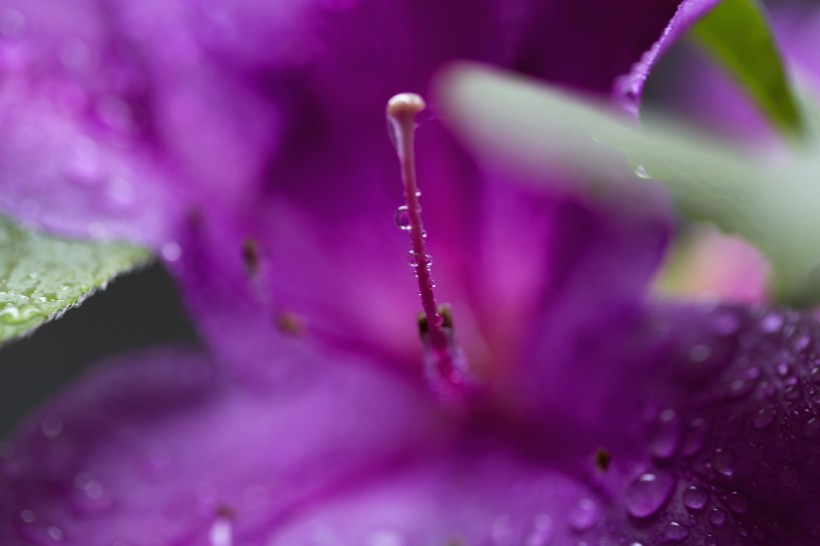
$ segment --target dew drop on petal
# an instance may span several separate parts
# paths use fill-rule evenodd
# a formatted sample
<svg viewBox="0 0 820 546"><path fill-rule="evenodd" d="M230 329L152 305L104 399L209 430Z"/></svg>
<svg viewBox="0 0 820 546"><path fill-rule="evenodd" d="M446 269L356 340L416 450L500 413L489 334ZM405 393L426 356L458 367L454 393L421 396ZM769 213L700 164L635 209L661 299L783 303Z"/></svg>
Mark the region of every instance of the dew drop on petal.
<svg viewBox="0 0 820 546"><path fill-rule="evenodd" d="M689 528L683 524L673 521L666 525L664 532L664 539L668 542L674 542L684 540L689 534Z"/></svg>
<svg viewBox="0 0 820 546"><path fill-rule="evenodd" d="M712 350L708 345L702 344L698 344L693 347L690 351L690 358L692 362L698 363L702 363L706 361L711 355Z"/></svg>
<svg viewBox="0 0 820 546"><path fill-rule="evenodd" d="M689 424L682 445L682 451L684 455L689 456L696 454L703 448L706 438L708 430L708 424L703 418L695 418Z"/></svg>
<svg viewBox="0 0 820 546"><path fill-rule="evenodd" d="M755 384L754 380L751 380L742 378L738 378L729 383L728 394L731 398L739 399L744 398L749 395L753 391Z"/></svg>
<svg viewBox="0 0 820 546"><path fill-rule="evenodd" d="M412 229L410 213L408 207L405 205L403 205L398 207L394 215L394 222L401 230L408 231Z"/></svg>
<svg viewBox="0 0 820 546"><path fill-rule="evenodd" d="M810 335L804 334L797 337L794 341L792 346L797 353L800 353L807 349L811 341Z"/></svg>
<svg viewBox="0 0 820 546"><path fill-rule="evenodd" d="M570 524L571 528L577 531L585 531L591 528L597 523L599 516L599 510L597 504L592 500L588 498L581 498L572 509L569 515Z"/></svg>
<svg viewBox="0 0 820 546"><path fill-rule="evenodd" d="M495 518L492 523L491 528L491 534L494 546L504 546L511 545L514 540L514 533L512 525L512 520L509 514L505 514Z"/></svg>
<svg viewBox="0 0 820 546"><path fill-rule="evenodd" d="M745 513L748 508L748 500L744 496L737 492L733 492L729 494L727 499L727 503L729 507L733 512L738 513Z"/></svg>
<svg viewBox="0 0 820 546"><path fill-rule="evenodd" d="M740 325L740 321L739 317L729 310L720 310L713 315L710 322L712 330L717 334L726 335L731 335L738 331Z"/></svg>
<svg viewBox="0 0 820 546"><path fill-rule="evenodd" d="M787 487L795 487L798 483L799 479L797 473L792 467L786 466L779 470L779 476L781 484Z"/></svg>
<svg viewBox="0 0 820 546"><path fill-rule="evenodd" d="M771 425L774 421L776 417L776 413L773 408L767 406L759 410L753 419L753 424L754 428L758 429L762 429L766 428Z"/></svg>
<svg viewBox="0 0 820 546"><path fill-rule="evenodd" d="M714 455L712 463L715 470L724 476L729 477L733 476L734 470L733 466L734 462L731 453L721 449L717 449Z"/></svg>
<svg viewBox="0 0 820 546"><path fill-rule="evenodd" d="M53 439L60 435L63 429L63 421L58 417L49 417L42 420L41 425L41 431L46 438Z"/></svg>
<svg viewBox="0 0 820 546"><path fill-rule="evenodd" d="M59 526L51 525L47 527L46 531L48 535L53 541L58 542L62 542L64 535L63 531Z"/></svg>
<svg viewBox="0 0 820 546"><path fill-rule="evenodd" d="M19 38L25 29L27 23L25 15L16 9L12 8L5 8L0 11L0 35L6 38Z"/></svg>
<svg viewBox="0 0 820 546"><path fill-rule="evenodd" d="M25 509L20 512L19 516L21 520L25 523L33 524L36 519L35 511L29 509Z"/></svg>
<svg viewBox="0 0 820 546"><path fill-rule="evenodd" d="M684 506L692 510L698 511L703 509L706 505L709 497L707 491L701 487L695 485L691 485L682 493L682 499Z"/></svg>
<svg viewBox="0 0 820 546"><path fill-rule="evenodd" d="M816 418L812 418L808 420L803 429L803 433L804 437L809 438L814 438L820 435L820 421Z"/></svg>
<svg viewBox="0 0 820 546"><path fill-rule="evenodd" d="M551 517L545 514L540 514L534 518L532 529L527 537L525 546L546 546L552 538L554 525Z"/></svg>
<svg viewBox="0 0 820 546"><path fill-rule="evenodd" d="M708 518L713 525L720 526L724 524L726 520L726 512L722 509L717 507L712 509L709 513Z"/></svg>
<svg viewBox="0 0 820 546"><path fill-rule="evenodd" d="M161 254L164 259L169 262L176 262L181 256L182 252L181 248L179 244L175 242L168 242L161 247Z"/></svg>
<svg viewBox="0 0 820 546"><path fill-rule="evenodd" d="M674 479L668 474L659 472L655 473L647 472L636 477L627 488L625 496L626 508L630 515L640 518L644 518L655 514L667 500L674 486Z"/></svg>
<svg viewBox="0 0 820 546"><path fill-rule="evenodd" d="M673 409L666 409L660 414L650 438L648 448L652 456L659 459L667 459L674 455L678 443L679 427L679 422Z"/></svg>
<svg viewBox="0 0 820 546"><path fill-rule="evenodd" d="M403 546L404 542L400 534L395 531L387 529L383 529L375 532L368 538L367 546Z"/></svg>
<svg viewBox="0 0 820 546"><path fill-rule="evenodd" d="M776 312L773 312L766 315L760 322L759 326L761 331L767 333L774 333L778 332L782 328L784 320L782 315Z"/></svg>

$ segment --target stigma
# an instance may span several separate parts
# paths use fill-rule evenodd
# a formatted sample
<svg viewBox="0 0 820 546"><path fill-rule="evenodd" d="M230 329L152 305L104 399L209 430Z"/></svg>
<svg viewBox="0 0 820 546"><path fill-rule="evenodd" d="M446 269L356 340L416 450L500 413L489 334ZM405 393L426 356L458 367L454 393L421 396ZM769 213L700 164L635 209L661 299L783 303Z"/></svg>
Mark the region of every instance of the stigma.
<svg viewBox="0 0 820 546"><path fill-rule="evenodd" d="M416 175L414 141L417 115L425 109L425 102L419 95L412 93L400 93L389 100L386 109L389 135L396 149L399 158L405 203L399 207L395 218L397 225L409 234L411 247L408 260L418 284L422 310L418 318L419 333L423 344L425 369L428 380L435 391L444 398L456 401L466 401L473 386L469 379L467 362L462 352L456 344L452 316L449 305L439 305L436 300L432 275L432 258L426 249L426 234L422 219L419 190Z"/></svg>

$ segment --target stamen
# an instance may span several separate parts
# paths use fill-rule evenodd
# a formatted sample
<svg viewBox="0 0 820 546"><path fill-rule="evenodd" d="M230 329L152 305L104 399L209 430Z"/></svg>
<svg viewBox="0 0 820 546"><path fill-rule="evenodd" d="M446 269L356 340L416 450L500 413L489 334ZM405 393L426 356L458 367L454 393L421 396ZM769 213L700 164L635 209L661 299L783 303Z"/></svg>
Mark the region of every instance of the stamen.
<svg viewBox="0 0 820 546"><path fill-rule="evenodd" d="M423 225L419 200L421 193L418 189L415 167L414 148L415 118L425 107L424 101L418 94L403 93L390 98L386 110L389 134L399 156L406 205L399 207L395 219L398 226L409 234L411 243L408 261L418 282L423 312L419 318L419 331L425 346L425 358L432 382L447 396L462 398L466 393L466 362L455 344L449 306L438 306L434 294L435 284L431 276L432 258L426 251L425 243L426 233Z"/></svg>

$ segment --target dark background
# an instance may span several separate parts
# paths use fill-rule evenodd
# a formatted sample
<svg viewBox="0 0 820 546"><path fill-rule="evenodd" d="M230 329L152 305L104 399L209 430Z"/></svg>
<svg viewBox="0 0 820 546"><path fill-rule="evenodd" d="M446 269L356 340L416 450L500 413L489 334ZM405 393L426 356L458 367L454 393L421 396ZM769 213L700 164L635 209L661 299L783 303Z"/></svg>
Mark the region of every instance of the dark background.
<svg viewBox="0 0 820 546"><path fill-rule="evenodd" d="M173 281L160 265L154 264L146 269L121 276L110 283L108 288L92 296L79 307L69 311L60 319L44 325L28 337L14 342L0 349L0 440L9 436L24 417L74 377L105 357L126 353L136 348L174 343L197 344L196 334L182 307Z"/></svg>

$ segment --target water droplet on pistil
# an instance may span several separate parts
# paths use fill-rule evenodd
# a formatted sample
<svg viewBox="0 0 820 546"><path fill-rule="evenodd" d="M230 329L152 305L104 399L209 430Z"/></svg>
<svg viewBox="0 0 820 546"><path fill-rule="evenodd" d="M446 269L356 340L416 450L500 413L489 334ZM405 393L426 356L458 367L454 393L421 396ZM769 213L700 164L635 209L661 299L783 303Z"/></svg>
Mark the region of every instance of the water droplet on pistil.
<svg viewBox="0 0 820 546"><path fill-rule="evenodd" d="M397 226L404 231L411 231L412 229L411 219L408 207L405 205L403 205L398 207L394 215L394 221Z"/></svg>

